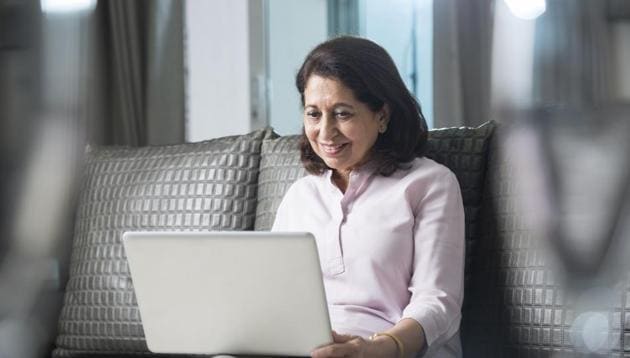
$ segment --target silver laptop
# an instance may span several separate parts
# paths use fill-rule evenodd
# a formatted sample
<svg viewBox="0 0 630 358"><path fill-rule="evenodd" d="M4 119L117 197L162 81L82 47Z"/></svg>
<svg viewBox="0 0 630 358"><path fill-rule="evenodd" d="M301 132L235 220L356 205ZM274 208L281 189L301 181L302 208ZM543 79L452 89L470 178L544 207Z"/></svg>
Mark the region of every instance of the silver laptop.
<svg viewBox="0 0 630 358"><path fill-rule="evenodd" d="M306 233L250 232L124 232L123 240L149 351L160 353L284 355L282 356L308 356L315 347L332 342L330 323L316 245L313 236Z"/></svg>

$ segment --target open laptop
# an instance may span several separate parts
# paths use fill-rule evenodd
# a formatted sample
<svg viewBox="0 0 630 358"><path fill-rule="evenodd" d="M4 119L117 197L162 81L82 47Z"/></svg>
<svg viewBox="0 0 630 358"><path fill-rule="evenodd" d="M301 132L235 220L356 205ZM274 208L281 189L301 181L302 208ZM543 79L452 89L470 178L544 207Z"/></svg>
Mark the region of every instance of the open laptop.
<svg viewBox="0 0 630 358"><path fill-rule="evenodd" d="M316 245L313 235L306 233L250 232L124 232L123 240L149 351L157 353L216 354L245 354L283 356L309 356L314 348L332 342L331 329Z"/></svg>

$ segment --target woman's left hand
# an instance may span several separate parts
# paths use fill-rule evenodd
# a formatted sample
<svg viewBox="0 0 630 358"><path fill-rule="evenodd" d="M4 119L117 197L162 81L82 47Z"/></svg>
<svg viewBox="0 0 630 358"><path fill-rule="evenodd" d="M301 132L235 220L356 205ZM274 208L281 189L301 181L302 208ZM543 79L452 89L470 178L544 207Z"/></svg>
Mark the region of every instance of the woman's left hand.
<svg viewBox="0 0 630 358"><path fill-rule="evenodd" d="M314 358L347 357L352 357L363 358L367 347L370 343L361 337L341 334L339 334L334 331L332 332L334 343L320 347L311 352L311 356Z"/></svg>

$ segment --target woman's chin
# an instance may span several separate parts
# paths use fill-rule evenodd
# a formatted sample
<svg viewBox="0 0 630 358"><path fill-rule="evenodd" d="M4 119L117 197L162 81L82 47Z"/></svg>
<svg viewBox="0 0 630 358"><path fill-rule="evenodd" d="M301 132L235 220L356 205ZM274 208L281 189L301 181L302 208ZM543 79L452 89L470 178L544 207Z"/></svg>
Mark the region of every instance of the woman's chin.
<svg viewBox="0 0 630 358"><path fill-rule="evenodd" d="M324 159L325 164L331 169L335 171L345 171L349 166L345 164L345 162L337 160Z"/></svg>

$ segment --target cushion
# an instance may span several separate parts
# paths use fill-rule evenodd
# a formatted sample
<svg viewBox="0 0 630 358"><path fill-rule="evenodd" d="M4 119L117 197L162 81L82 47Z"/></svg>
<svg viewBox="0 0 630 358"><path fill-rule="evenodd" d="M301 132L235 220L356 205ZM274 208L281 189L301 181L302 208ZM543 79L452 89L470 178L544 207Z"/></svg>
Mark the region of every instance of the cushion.
<svg viewBox="0 0 630 358"><path fill-rule="evenodd" d="M266 140L262 143L260 172L258 182L258 202L256 213L255 230L265 231L271 229L275 218L275 214L284 195L292 183L307 174L300 161L299 142L300 135L292 135Z"/></svg>
<svg viewBox="0 0 630 358"><path fill-rule="evenodd" d="M55 355L60 357L79 356L84 353L148 352L131 280L120 236L126 230L183 230L194 231L217 230L250 230L254 228L261 143L273 133L269 130L259 130L246 135L225 137L202 142L167 146L93 148L88 151L77 211L69 278L58 328Z"/></svg>
<svg viewBox="0 0 630 358"><path fill-rule="evenodd" d="M443 164L453 171L457 178L461 189L465 213L466 260L465 281L466 290L470 285L472 264L478 254L476 250L480 236L481 217L482 203L490 141L496 125L492 120L477 127L446 128L431 130L429 134L429 139L425 155L439 163Z"/></svg>

